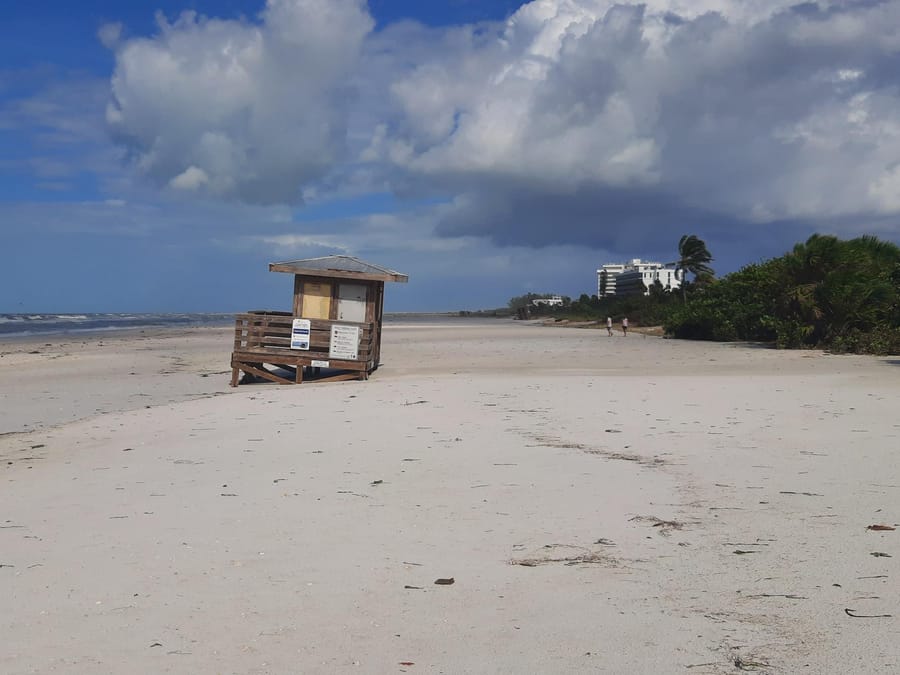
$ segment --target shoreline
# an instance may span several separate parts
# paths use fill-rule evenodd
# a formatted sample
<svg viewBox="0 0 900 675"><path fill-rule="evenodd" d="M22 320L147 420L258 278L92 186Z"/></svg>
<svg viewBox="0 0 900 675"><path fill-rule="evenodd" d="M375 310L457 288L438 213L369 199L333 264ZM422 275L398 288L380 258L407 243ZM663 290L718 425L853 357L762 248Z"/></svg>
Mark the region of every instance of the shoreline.
<svg viewBox="0 0 900 675"><path fill-rule="evenodd" d="M35 323L33 330L5 333L0 331L0 349L4 344L25 341L38 340L42 337L74 340L122 333L127 335L150 331L188 330L199 328L233 328L235 316L241 312L229 313L193 313L83 314L28 313L16 315L0 313L0 316L68 317L66 319L46 324ZM386 312L383 319L388 323L419 322L430 319L449 321L455 320L474 321L482 320L489 321L510 319L511 317L461 311L457 312ZM139 321L145 316L147 323L135 323L131 325L113 325L82 327L72 319L88 321L98 317L115 317L119 320Z"/></svg>
<svg viewBox="0 0 900 675"><path fill-rule="evenodd" d="M164 327L85 335L49 342L41 336L0 343L0 434L26 433L91 417L226 393L229 389L227 381L219 381L230 373L230 353L234 328L203 327L180 328Z"/></svg>

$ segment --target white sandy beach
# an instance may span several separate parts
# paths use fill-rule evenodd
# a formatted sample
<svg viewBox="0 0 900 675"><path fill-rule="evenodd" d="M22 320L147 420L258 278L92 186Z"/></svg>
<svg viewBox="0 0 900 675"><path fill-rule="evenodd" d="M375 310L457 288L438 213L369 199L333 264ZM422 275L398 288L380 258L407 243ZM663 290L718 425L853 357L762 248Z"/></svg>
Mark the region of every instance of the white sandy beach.
<svg viewBox="0 0 900 675"><path fill-rule="evenodd" d="M382 366L367 382L229 385L230 329L211 329L0 343L0 594L3 673L737 673L900 673L900 530L867 531L868 525L900 525L900 360L692 342L522 324L459 321L450 325L385 325Z"/></svg>

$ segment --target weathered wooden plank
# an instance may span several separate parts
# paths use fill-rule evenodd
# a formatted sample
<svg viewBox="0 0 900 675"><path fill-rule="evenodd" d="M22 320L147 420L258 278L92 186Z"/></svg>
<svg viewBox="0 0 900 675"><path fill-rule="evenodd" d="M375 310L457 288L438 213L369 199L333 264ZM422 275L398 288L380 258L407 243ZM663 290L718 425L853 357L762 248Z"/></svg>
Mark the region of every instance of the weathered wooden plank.
<svg viewBox="0 0 900 675"><path fill-rule="evenodd" d="M245 335L236 335L235 345L262 346L277 346L290 347L291 335L280 335L268 333L263 334L251 332ZM310 342L311 349L328 351L330 347L330 333L324 333L320 331L311 331ZM371 335L365 335L359 340L359 351L369 351L375 343Z"/></svg>
<svg viewBox="0 0 900 675"><path fill-rule="evenodd" d="M240 362L237 367L245 372L258 377L281 384L293 384L292 381L279 376L263 368L258 368L247 363Z"/></svg>
<svg viewBox="0 0 900 675"><path fill-rule="evenodd" d="M311 361L329 361L329 368L340 369L350 369L354 370L367 369L368 361L356 361L329 359L327 354L311 354L307 352L302 352L287 350L242 350L233 353L232 360L247 363L265 363L273 365L312 365Z"/></svg>
<svg viewBox="0 0 900 675"><path fill-rule="evenodd" d="M254 339L235 340L234 351L240 351L246 349L264 349L271 348L277 350L283 349L290 350L290 338L284 337L264 337L266 338ZM320 340L310 340L310 349L307 351L322 353L329 353L329 342ZM372 343L361 343L358 347L358 354L368 354L372 349Z"/></svg>
<svg viewBox="0 0 900 675"><path fill-rule="evenodd" d="M262 325L281 326L290 328L295 317L290 315L250 314L236 315L236 323L246 325ZM332 324L336 323L344 325L351 325L369 329L374 328L375 322L371 321L361 322L329 320L330 319L309 319L311 323L311 327L328 330Z"/></svg>
<svg viewBox="0 0 900 675"><path fill-rule="evenodd" d="M290 336L292 329L290 326L285 327L276 325L267 325L265 326L253 326L248 328L247 331L248 335L259 336L275 335L282 336Z"/></svg>
<svg viewBox="0 0 900 675"><path fill-rule="evenodd" d="M246 324L291 327L294 316L290 315L248 314L236 315L236 322ZM364 322L342 321L314 318L310 319L311 327L326 330L334 323L357 326L370 329L374 327L375 322L368 321Z"/></svg>
<svg viewBox="0 0 900 675"><path fill-rule="evenodd" d="M330 359L328 353L302 352L287 350L243 349L233 353L233 359L246 361L267 363L275 365L283 364L292 365L299 363L310 366L312 361L328 361L332 367L341 368L366 369L371 360L366 358L355 361Z"/></svg>
<svg viewBox="0 0 900 675"><path fill-rule="evenodd" d="M291 313L286 311L278 310L250 310L243 315L249 315L254 316L265 315L269 316L290 317Z"/></svg>
<svg viewBox="0 0 900 675"><path fill-rule="evenodd" d="M316 379L317 382L327 382L342 381L363 379L360 374L362 373L354 372L345 373L339 373L322 377Z"/></svg>

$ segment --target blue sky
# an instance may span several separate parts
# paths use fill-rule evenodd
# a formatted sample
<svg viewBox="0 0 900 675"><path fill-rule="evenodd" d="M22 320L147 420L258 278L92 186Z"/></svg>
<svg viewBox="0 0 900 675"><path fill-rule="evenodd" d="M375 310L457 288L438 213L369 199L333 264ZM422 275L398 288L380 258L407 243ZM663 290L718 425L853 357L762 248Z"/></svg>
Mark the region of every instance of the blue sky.
<svg viewBox="0 0 900 675"><path fill-rule="evenodd" d="M7 258L0 274L0 312L107 311L236 311L289 306L291 280L267 271L267 262L345 252L410 274L410 284L391 286L386 307L397 312L495 307L524 292L594 293L599 264L636 257L670 261L681 233L695 233L707 240L720 274L783 251L815 231L850 236L866 233L900 241L900 74L900 1L845 3L832 7L771 0L650 0L642 5L594 0L434 0L159 0L151 2L33 0L0 8L0 229Z"/></svg>

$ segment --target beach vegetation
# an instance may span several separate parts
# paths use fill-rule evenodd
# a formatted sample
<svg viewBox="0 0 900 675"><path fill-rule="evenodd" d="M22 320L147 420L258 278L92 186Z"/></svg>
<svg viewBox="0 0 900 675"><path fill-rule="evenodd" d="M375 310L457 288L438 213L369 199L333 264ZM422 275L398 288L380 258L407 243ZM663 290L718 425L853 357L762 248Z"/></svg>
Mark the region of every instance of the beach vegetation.
<svg viewBox="0 0 900 675"><path fill-rule="evenodd" d="M683 293L673 292L657 283L649 289L649 295L601 296L584 294L564 306L542 308L541 315L605 326L606 316L618 322L626 315L635 326L662 326L668 337L717 341L747 341L768 343L779 348L820 348L839 353L900 354L900 246L868 235L846 240L817 233L779 257L750 264L717 280L708 264L712 259L702 240L685 235L679 243L679 267L694 275L693 281L685 281ZM510 300L520 302L530 296Z"/></svg>
<svg viewBox="0 0 900 675"><path fill-rule="evenodd" d="M709 264L713 259L704 241L696 235L690 235L683 235L679 241L678 248L679 259L673 263L682 280L681 286L683 302L686 302L688 283L686 273L694 274L694 284L706 285L714 278L714 271Z"/></svg>
<svg viewBox="0 0 900 675"><path fill-rule="evenodd" d="M649 295L606 296L589 295L584 294L567 305L560 307L543 307L540 311L542 316L580 322L597 322L605 325L606 316L610 317L617 323L627 316L634 325L661 326L669 314L671 307L682 302L677 295L657 282L650 289Z"/></svg>
<svg viewBox="0 0 900 675"><path fill-rule="evenodd" d="M822 348L837 352L888 354L900 351L900 247L870 235L844 241L833 236L815 234L780 257L747 266L707 285L701 292L691 294L683 305L673 308L664 321L665 331L673 337L725 341L767 341L781 348Z"/></svg>

